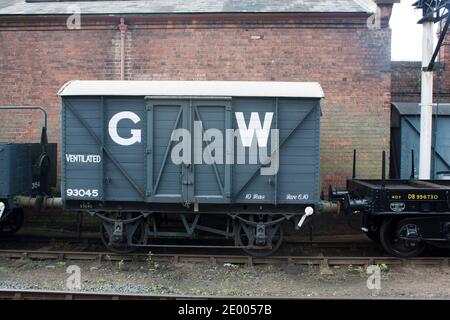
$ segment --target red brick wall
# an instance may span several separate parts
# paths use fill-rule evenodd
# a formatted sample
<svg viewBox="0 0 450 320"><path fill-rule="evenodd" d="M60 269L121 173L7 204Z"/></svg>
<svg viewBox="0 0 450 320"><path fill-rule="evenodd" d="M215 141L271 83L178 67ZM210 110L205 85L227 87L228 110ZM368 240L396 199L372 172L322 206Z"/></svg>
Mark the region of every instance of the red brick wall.
<svg viewBox="0 0 450 320"><path fill-rule="evenodd" d="M421 82L421 62L396 62L392 62L392 101L397 102L420 102ZM434 77L434 101L450 102L450 34L448 34L441 49L436 67Z"/></svg>
<svg viewBox="0 0 450 320"><path fill-rule="evenodd" d="M323 188L332 183L342 186L351 173L352 149L359 149L358 171L366 177L379 177L382 150L389 151L390 84L390 29L370 30L366 27L365 17L348 17L322 21L316 17L307 21L295 17L285 21L230 23L212 24L208 22L202 24L197 20L174 23L131 20L129 16L126 38L126 79L135 80L256 80L283 81L318 81L322 86L326 96L322 106L321 164ZM43 19L35 22L25 22L19 26L14 22L0 22L0 105L44 105L49 111L49 141L59 142L59 99L56 94L65 82L75 79L120 79L120 33L117 27L120 18L107 18L111 21L82 25L82 30L65 30L62 22ZM0 117L0 140L25 141L38 138L38 117L36 112L2 113ZM251 36L261 36L261 40L253 40Z"/></svg>
<svg viewBox="0 0 450 320"><path fill-rule="evenodd" d="M420 101L421 75L421 62L392 61L392 66L392 102L416 102Z"/></svg>

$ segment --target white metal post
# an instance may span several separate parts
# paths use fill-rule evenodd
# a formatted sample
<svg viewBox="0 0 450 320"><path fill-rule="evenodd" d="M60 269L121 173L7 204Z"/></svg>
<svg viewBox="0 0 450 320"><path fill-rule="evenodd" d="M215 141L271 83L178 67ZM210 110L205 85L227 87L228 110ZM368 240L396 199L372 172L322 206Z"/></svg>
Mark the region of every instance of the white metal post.
<svg viewBox="0 0 450 320"><path fill-rule="evenodd" d="M431 60L433 52L433 40L434 36L433 31L433 22L423 22L423 33L422 68L421 95L421 109L420 132L420 151L419 174L419 179L429 180L431 172L431 155L432 133L433 85L433 72L424 70L428 67Z"/></svg>

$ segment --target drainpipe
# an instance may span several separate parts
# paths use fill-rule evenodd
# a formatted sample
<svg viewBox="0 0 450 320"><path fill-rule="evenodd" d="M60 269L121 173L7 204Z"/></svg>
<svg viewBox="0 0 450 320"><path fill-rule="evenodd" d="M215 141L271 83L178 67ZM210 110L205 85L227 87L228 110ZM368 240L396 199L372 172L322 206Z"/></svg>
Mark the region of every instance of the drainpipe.
<svg viewBox="0 0 450 320"><path fill-rule="evenodd" d="M121 42L120 46L120 80L124 80L125 78L125 40L127 28L127 25L125 24L125 20L122 16L122 18L120 18L120 22L119 26Z"/></svg>

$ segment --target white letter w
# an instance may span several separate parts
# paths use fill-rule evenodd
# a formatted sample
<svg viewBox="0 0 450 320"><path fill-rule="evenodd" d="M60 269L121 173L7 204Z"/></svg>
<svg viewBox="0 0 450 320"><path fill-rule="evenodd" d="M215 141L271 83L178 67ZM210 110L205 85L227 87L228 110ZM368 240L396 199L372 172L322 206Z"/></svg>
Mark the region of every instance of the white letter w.
<svg viewBox="0 0 450 320"><path fill-rule="evenodd" d="M247 127L245 121L243 112L236 112L235 115L238 126L243 147L251 147L254 134L256 133L257 141L259 147L267 147L268 137L270 133L270 130L273 116L273 112L269 112L265 113L264 123L262 127L258 112L252 112L250 118L249 126Z"/></svg>

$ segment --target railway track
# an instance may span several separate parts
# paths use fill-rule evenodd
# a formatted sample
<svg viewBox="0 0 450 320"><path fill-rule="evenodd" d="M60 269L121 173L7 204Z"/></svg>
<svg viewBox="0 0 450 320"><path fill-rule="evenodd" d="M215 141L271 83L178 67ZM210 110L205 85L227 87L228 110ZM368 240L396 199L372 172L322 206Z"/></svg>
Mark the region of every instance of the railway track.
<svg viewBox="0 0 450 320"><path fill-rule="evenodd" d="M309 301L326 300L348 300L346 301L365 300L360 297L275 297L255 296L251 297L243 296L212 296L168 295L131 294L98 292L68 291L38 290L30 290L0 289L0 300L64 300L68 301L75 300L140 300L167 301L177 301L185 303L187 301L231 301L235 302L236 300L253 301L258 300L269 301L296 300L305 300ZM371 300L404 300L409 298L383 297L370 297ZM434 300L426 298L420 300ZM415 300L411 298L410 300Z"/></svg>
<svg viewBox="0 0 450 320"><path fill-rule="evenodd" d="M205 300L211 301L212 300L235 300L237 297L215 296L192 296L170 295L129 294L96 292L83 292L43 290L4 290L0 289L0 300L149 300L172 301ZM251 300L260 299L269 300L292 299L294 298L275 298L271 297L267 298L253 297L243 297L239 299Z"/></svg>
<svg viewBox="0 0 450 320"><path fill-rule="evenodd" d="M82 246L104 246L99 239L92 239L62 238L49 238L45 239L41 237L25 237L16 237L8 239L0 238L0 245L4 247L12 245L16 246L33 244L45 246L55 244L64 244ZM362 241L358 242L350 241L291 241L293 242L286 241L284 244L284 248L289 249L293 247L302 248L346 249L351 249L353 250L358 249L375 248L378 246L374 243L369 241ZM192 245L170 244L165 245L161 244L150 245L149 248L157 249L172 248L188 248L195 249L208 248L212 249L216 248L234 250L240 250L239 248L220 243L216 245L208 246L202 243L195 243L194 241Z"/></svg>
<svg viewBox="0 0 450 320"><path fill-rule="evenodd" d="M364 266L377 264L400 265L419 265L440 266L449 267L450 257L425 257L406 259L391 257L344 257L322 256L287 256L257 257L233 255L205 255L183 254L151 254L152 261L170 263L202 263L223 264L227 263L244 265L249 266L269 264L274 265L301 265L332 266L347 265ZM120 261L143 262L148 261L150 255L137 253L129 254L118 254L107 252L78 252L23 250L0 250L0 257L11 259L34 260L75 261L110 261L115 262Z"/></svg>
<svg viewBox="0 0 450 320"><path fill-rule="evenodd" d="M207 263L220 265L229 263L243 265L250 267L258 265L287 265L291 266L302 265L323 267L344 266L350 265L367 267L368 265L385 264L392 266L431 266L450 267L449 257L426 257L407 259L391 257L352 257L298 256L282 256L262 258L258 257L231 255L203 255L181 254L151 254L151 262L176 263ZM232 296L194 296L147 294L134 294L114 292L74 291L34 290L11 289L0 289L0 300L158 300L175 301L198 300L218 300L237 299ZM127 254L118 254L107 252L80 252L58 251L22 250L0 250L0 259L7 259L16 260L21 263L29 261L54 261L79 262L116 262L120 261L137 262L148 262L149 255L137 253ZM358 300L358 297L301 297L302 300L336 299L341 300ZM250 300L261 299L265 300L290 299L298 300L292 297L244 297L238 299Z"/></svg>
<svg viewBox="0 0 450 320"><path fill-rule="evenodd" d="M284 256L296 256L335 255L372 256L383 255L383 251L380 246L373 242L356 238L352 241L348 240L332 241L325 240L315 241L289 241L285 242L277 255ZM0 250L32 250L59 251L96 252L105 250L104 246L99 238L94 237L88 238L66 237L50 237L30 235L15 235L12 237L0 236ZM150 249L153 253L188 254L218 254L238 255L242 253L241 249L231 246L227 242L210 240L209 242L195 240L185 241L183 243L173 242L165 244L156 242L147 248L139 248L136 252L147 253Z"/></svg>
<svg viewBox="0 0 450 320"><path fill-rule="evenodd" d="M137 294L108 293L92 292L53 291L51 290L12 290L0 289L0 300L183 300L200 299L200 297L187 296L159 295ZM204 300L211 300L216 297L201 297Z"/></svg>

